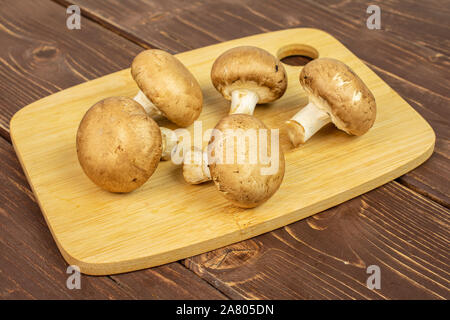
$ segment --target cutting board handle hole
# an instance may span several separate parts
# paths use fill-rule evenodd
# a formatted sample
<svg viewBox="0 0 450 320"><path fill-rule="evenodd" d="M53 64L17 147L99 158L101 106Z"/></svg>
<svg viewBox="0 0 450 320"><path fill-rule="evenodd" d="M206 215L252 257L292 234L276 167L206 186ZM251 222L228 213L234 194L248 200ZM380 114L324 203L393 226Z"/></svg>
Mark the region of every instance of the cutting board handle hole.
<svg viewBox="0 0 450 320"><path fill-rule="evenodd" d="M303 66L309 62L319 57L318 51L314 48L308 45L302 44L290 44L284 46L279 49L277 53L277 57L285 64L293 66Z"/></svg>

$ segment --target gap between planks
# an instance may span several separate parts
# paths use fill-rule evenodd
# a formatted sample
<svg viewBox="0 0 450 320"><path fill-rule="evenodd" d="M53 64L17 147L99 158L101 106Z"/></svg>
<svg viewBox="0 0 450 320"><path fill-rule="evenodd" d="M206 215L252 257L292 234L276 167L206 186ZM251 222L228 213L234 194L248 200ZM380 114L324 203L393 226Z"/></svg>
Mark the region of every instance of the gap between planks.
<svg viewBox="0 0 450 320"><path fill-rule="evenodd" d="M100 15L97 15L93 12L81 8L81 15L91 21L101 26L123 38L145 49L161 49L160 47L152 43L139 38L119 26L117 26L113 23L106 20ZM429 89L400 77L398 77L399 80L417 88L426 91L445 99L449 100L448 97L443 96L440 94ZM70 5L77 4L72 1L66 0L49 0L66 8ZM328 13L330 10L322 5L311 1L306 1L317 8L325 8ZM405 41L410 41L397 33L392 33L392 36ZM375 66L378 71L384 74L390 74L390 72L378 66ZM339 17L348 24L353 24L350 20ZM363 59L359 58L362 61L367 65L374 66L372 63L369 63ZM263 32L269 32L264 30L260 25L255 25ZM427 47L417 44L415 44L425 50ZM188 46L190 50L198 49ZM299 28L303 26L295 26ZM277 30L269 30L273 32ZM180 53L178 52L170 52L173 53ZM173 51L170 48L169 51Z"/></svg>
<svg viewBox="0 0 450 320"><path fill-rule="evenodd" d="M117 27L105 20L100 16L95 15L87 10L81 9L81 15L87 19L101 26L110 31L127 40L145 49L157 49L159 48L151 44L144 41L136 37L124 30ZM75 3L65 0L49 0L66 8Z"/></svg>

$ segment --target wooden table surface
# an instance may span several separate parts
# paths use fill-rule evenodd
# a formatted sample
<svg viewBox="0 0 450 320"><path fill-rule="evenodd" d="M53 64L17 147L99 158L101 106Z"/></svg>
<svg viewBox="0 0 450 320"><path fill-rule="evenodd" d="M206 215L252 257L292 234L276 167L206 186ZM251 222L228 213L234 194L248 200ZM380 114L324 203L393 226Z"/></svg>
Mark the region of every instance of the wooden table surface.
<svg viewBox="0 0 450 320"><path fill-rule="evenodd" d="M304 0L263 1L259 0L154 1L148 0L2 0L0 15L0 185L0 299L7 299L269 299L449 299L449 202L450 109L449 105L450 1L392 0L388 1ZM81 276L81 289L70 290L66 288L67 267L52 238L11 145L8 122L15 112L31 102L71 86L129 67L134 56L145 48L157 48L177 53L244 36L294 27L314 27L329 32L350 49L396 91L430 123L437 135L435 152L427 162L411 172L377 189L309 218L246 241L170 264L132 273L101 277ZM79 5L82 11L81 30L66 29L66 7L70 4ZM381 31L366 28L367 6L377 3L381 9ZM379 265L381 273L381 290L368 290L366 268L371 265Z"/></svg>

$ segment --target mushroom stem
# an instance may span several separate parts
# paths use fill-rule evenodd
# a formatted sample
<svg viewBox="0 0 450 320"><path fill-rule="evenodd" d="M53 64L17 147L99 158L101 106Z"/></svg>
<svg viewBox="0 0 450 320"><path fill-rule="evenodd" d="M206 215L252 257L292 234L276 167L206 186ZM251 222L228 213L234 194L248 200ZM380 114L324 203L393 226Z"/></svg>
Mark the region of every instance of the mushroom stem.
<svg viewBox="0 0 450 320"><path fill-rule="evenodd" d="M254 111L256 104L258 103L259 97L254 91L243 89L236 89L238 90L233 90L231 94L232 96L231 104L231 108L229 114L245 114L252 115Z"/></svg>
<svg viewBox="0 0 450 320"><path fill-rule="evenodd" d="M199 184L211 180L211 176L208 164L207 152L194 148L187 152L184 158L183 167L183 175L186 182L190 184Z"/></svg>
<svg viewBox="0 0 450 320"><path fill-rule="evenodd" d="M137 94L133 99L141 105L151 117L159 115L162 115L162 113L140 89Z"/></svg>
<svg viewBox="0 0 450 320"><path fill-rule="evenodd" d="M331 122L331 118L328 113L324 112L313 103L309 102L305 107L296 114L288 121L286 122L287 126L287 131L290 139L294 146L296 147L305 142L325 125Z"/></svg>
<svg viewBox="0 0 450 320"><path fill-rule="evenodd" d="M160 127L162 140L162 151L161 160L165 160L166 161L171 159L171 155L178 143L178 139L174 131L170 129L164 127Z"/></svg>

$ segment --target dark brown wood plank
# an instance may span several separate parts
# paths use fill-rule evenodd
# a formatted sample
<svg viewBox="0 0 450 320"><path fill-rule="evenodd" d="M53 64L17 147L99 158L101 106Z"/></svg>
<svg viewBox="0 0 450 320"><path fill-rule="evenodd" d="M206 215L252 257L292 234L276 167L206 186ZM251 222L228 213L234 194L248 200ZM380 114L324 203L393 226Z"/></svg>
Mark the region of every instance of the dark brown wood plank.
<svg viewBox="0 0 450 320"><path fill-rule="evenodd" d="M227 298L189 270L177 262L142 271L108 277L81 276L81 290L69 290L66 286L67 276L66 271L68 266L60 254L25 178L12 146L0 137L0 183L2 187L0 191L0 226L1 230L0 243L0 299L222 299Z"/></svg>
<svg viewBox="0 0 450 320"><path fill-rule="evenodd" d="M313 1L297 1L283 0L279 1L237 0L222 2L208 0L187 5L176 1L165 2L134 0L117 1L56 0L63 3L75 3L81 6L86 14L100 21L105 25L144 44L157 47L173 52L179 52L253 34L294 27L315 27L330 32L363 59L444 96L448 93L449 85L441 81L448 78L448 69L449 57L426 48L419 43L407 41L393 33L382 30L378 31L368 30L365 26L365 20L354 19ZM356 3L354 9L366 16L364 5ZM391 30L396 21L387 20L385 24L385 29ZM417 72L410 72L413 65ZM422 31L426 36L428 32Z"/></svg>
<svg viewBox="0 0 450 320"><path fill-rule="evenodd" d="M60 255L40 211L28 186L12 147L4 139L0 138L0 183L2 187L0 191L0 224L1 228L0 245L1 254L0 261L0 299L42 299L47 298L51 299L72 298L90 299L131 298L131 295L123 290L107 277L96 278L81 276L81 290L69 290L66 286L67 275L66 271L67 265Z"/></svg>
<svg viewBox="0 0 450 320"><path fill-rule="evenodd" d="M186 265L232 298L271 299L450 299L449 285L450 277L449 267L450 257L448 250L450 211L427 199L416 195L398 183L391 183L329 210L288 226L243 242L184 260ZM366 271L369 265L378 265L381 273L381 290L369 290L365 284L369 275Z"/></svg>
<svg viewBox="0 0 450 320"><path fill-rule="evenodd" d="M344 44L366 63L413 106L433 127L437 135L436 152L431 159L419 168L404 176L398 181L448 207L450 203L449 187L450 183L449 177L440 173L450 170L449 152L450 112L448 106L450 102L448 95L450 83L448 69L450 61L446 51L446 24L441 22L446 9L436 10L437 3L432 2L428 8L424 8L427 4L394 1L382 2L382 30L369 30L365 27L367 2L361 1L353 2L339 1L317 3L313 1L295 1L283 0L275 2L250 0L240 1L236 0L223 2L211 1L180 3L176 1L102 1L70 0L82 7L85 14L118 33L146 46L152 46L173 52L179 52L253 34L293 27L316 27L329 32ZM422 20L426 21L426 27L421 28ZM56 0L67 5L67 0ZM415 11L420 11L416 19L414 15ZM434 50L442 47L441 51ZM413 38L410 33L416 34ZM410 23L412 28L408 29Z"/></svg>
<svg viewBox="0 0 450 320"><path fill-rule="evenodd" d="M338 15L342 15L351 20L361 28L366 28L366 20L369 15L366 11L369 5L378 5L381 10L381 29L388 34L393 34L408 42L412 42L418 45L423 46L437 52L437 57L440 54L450 55L450 41L449 37L450 29L450 0L429 0L425 1L405 0L376 0L372 1L362 0L355 0L351 1L341 0L320 0L313 2L327 10L331 11Z"/></svg>
<svg viewBox="0 0 450 320"><path fill-rule="evenodd" d="M316 288L317 287L312 286L307 282L308 278L302 278L306 281L301 281L292 276L291 273L295 274L299 274L300 278L304 276L303 273L297 272L297 268L296 265L302 266L301 262L304 260L298 259L294 259L295 255L292 253L296 254L298 249L297 248L288 254L287 259L281 259L281 261L288 261L285 263L278 263L276 259L271 259L267 254L268 260L262 263L261 267L257 271L265 271L265 264L273 263L268 271L273 270L272 274L268 274L273 277L271 281L265 281L269 284L268 287L257 287L258 281L254 285L254 280L259 278L257 277L262 277L262 279L266 279L268 273L259 274L250 280L246 279L245 278L245 268L240 271L236 268L232 267L231 269L235 272L232 275L232 280L234 287L230 286L230 281L227 280L227 278L221 278L220 276L223 275L227 277L231 274L226 273L227 270L222 270L220 266L224 266L225 261L230 258L230 254L232 256L236 255L232 252L237 252L238 258L237 260L243 260L247 261L251 260L246 258L246 253L244 256L240 256L239 250L230 250L235 246L230 246L226 252L227 257L222 261L222 257L219 258L216 264L218 265L217 269L219 270L217 275L211 271L209 275L201 273L203 274L200 274L212 284L224 290L230 296L238 298L244 296L243 293L239 287L240 284L250 284L246 286L248 287L243 287L247 296L262 297L266 297L272 295L271 290L279 293L275 296L278 298L287 296L291 295L292 296L309 298L310 297L326 297L328 294L328 297L348 297L353 295L358 298L360 294L364 297L369 294L365 292L360 292L359 290L352 287L353 283L354 282L350 281L350 285L346 282L339 283L335 285L333 282L327 287L327 290L321 291ZM186 8L182 8L178 5L179 8L175 10L170 9L172 4L171 2L164 2L169 4L167 6L169 13L164 12L156 10L151 17L152 17L151 21L164 21L164 19L172 20L171 23L174 23L170 27L166 29L166 27L163 23L162 26L163 27L155 28L160 36L160 38L156 37L155 38L163 44L167 45L168 42L172 47L180 46L180 47L184 46L187 48L184 50L191 48L185 42L191 39L185 38L190 32L195 34L193 35L191 43L195 43L193 44L200 46L206 45L204 43L208 41L213 41L215 42L225 40L230 38L224 38L223 35L218 37L215 33L214 35L215 30L211 28L208 30L208 23L206 24L207 28L203 28L196 25L198 19L201 19L201 14L205 17L208 13L208 11L201 6L204 4L196 2L189 6L188 5L188 10L193 11L189 13L192 15L187 18L182 16L181 19L176 14L182 14ZM261 25L258 25L258 23L250 19L249 21L239 22L239 21L243 20L241 16L237 14L233 11L236 4L237 3L233 3L233 5L226 8L231 8L231 11L227 11L230 18L224 18L220 15L214 15L214 11L211 11L212 17L210 23L211 27L223 18L223 23L221 23L218 29L225 34L228 30L228 37L239 37L243 36L247 34L251 34L261 32L261 30L266 31L275 29L279 29L283 28L277 20L273 20L273 29L271 29L266 26L261 22ZM445 271L448 264L448 260L445 260L445 265L446 266L442 267L442 260L437 259L438 261L430 264L428 258L424 264L427 268L429 270L424 273L429 275L430 272L439 276L439 277L430 282L434 284L434 288L427 279L423 280L425 282L416 282L414 283L407 279L407 283L413 283L413 289L415 290L410 290L411 293L410 296L414 296L415 294L420 295L423 297L427 297L438 298L442 296L442 289L439 281L443 280L442 279L442 272L440 275L439 271L443 270ZM135 272L137 273L132 273L118 276L114 276L114 279L119 286L127 292L133 288L136 290L135 285L141 290L143 290L142 285L144 282L147 283L147 281L139 276L140 272ZM322 244L321 246L325 253L337 255L339 257L343 256L347 257L340 252L344 250L340 247L333 246L328 243L328 244L324 241L330 237L334 240L336 236L332 237L339 232L331 232L332 229L337 227L334 225L341 225L338 223L333 223L332 225L326 233L326 235L324 235L325 239L323 238L320 239ZM381 192L383 197L385 197L385 202L383 202L379 199L373 200L368 202L370 207L365 210L375 210L372 208L377 208L377 210L381 210L379 207L382 202L384 205L383 210L388 212L392 212L391 208L393 200L392 197L387 196L388 192L384 189L393 185L391 184L381 189L376 190L377 192ZM313 265L324 269L320 271L320 272L316 270L317 274L321 274L322 273L332 278L340 273L336 275L333 273L333 269L329 270L320 264L321 259L325 261L324 263L327 263L326 258L329 256L325 255L314 256L313 253L316 251L312 250L314 251L308 253L317 259L320 261L311 262ZM411 79L404 80L402 77L399 77L399 82L400 80L403 86L405 83L410 83L414 86L431 94L438 96L446 102L447 96L435 92L434 88L423 86L423 82L418 85L411 81ZM383 252L389 252L385 255L390 256L390 253L386 247L390 247L390 244L384 240L380 242L382 243L375 242L379 245L377 246L386 249L384 250L376 251L376 250L371 253L375 254L374 259L382 260L385 261L385 257L383 256ZM429 209L431 213L419 210L416 208L417 212L419 212L419 215L425 213L429 214L431 217L431 214L438 215L437 219L434 215L432 218L436 221L438 225L443 224L441 216L442 215L441 210L444 210L438 206L439 210L433 207L435 204ZM403 291L399 293L392 289L393 284L395 284L400 281L392 275L393 274L397 274L393 270L392 273L388 273L388 279L391 282L387 283L392 285L388 287L388 292L393 292L392 297L400 296L405 293ZM254 7L259 8L257 3L253 2L248 2L252 5L249 12L253 14L258 17L262 21L266 21L265 23L271 19L270 15L267 16L256 11L254 11ZM178 272L176 269L182 266L174 266L175 270L165 270L164 275L160 276L156 276L152 273L148 274L148 281L153 281L152 275L159 279L163 279L167 276ZM403 198L402 196L403 201L407 201L405 199L412 202L415 208L417 204L417 195L414 194L406 190L400 189L407 193ZM265 244L263 248L271 251L272 252L278 252L284 248L279 244L274 243L272 246ZM432 237L430 236L431 240L429 241L434 241L436 236L438 240L442 239L442 235L438 235L443 232L434 225L430 227L430 230L433 230L433 233L437 233ZM136 39L131 39L138 43L142 43L149 47L154 42L148 42L141 40L140 36L136 36ZM348 218L347 215L339 218L340 223L344 223L342 221L350 220L350 224L355 223L354 218ZM336 208L340 208L341 211L351 210L352 206L344 204ZM267 236L275 236L279 232L287 232L288 228L278 230L278 231L262 236L262 237ZM135 296L141 295L148 296L152 296L147 290L138 294L135 292L129 294ZM416 275L417 270L424 271L419 268L416 263L412 266L418 269L412 269L412 272L410 269L406 268L407 271L411 271L413 275ZM122 17L125 19L133 20L137 20L136 13ZM283 283L287 283L287 288L282 286L280 290L276 291L276 286L279 282ZM148 16L151 12L145 12L141 6L139 12L144 12L146 16L146 18L142 21L144 25L148 25L145 23ZM384 67L380 67L375 63L376 66L385 72L390 76L397 77L396 73L392 73L385 71ZM254 239L242 243L246 245L244 245L244 249L249 246L252 247L251 241L256 240ZM291 234L296 234L291 231L291 233L289 236L296 240L294 244L297 244L298 239L304 239L297 236L293 237ZM123 12L123 8L115 7L115 14ZM420 243L420 238L411 238L412 240L408 238L407 242L410 241L419 241ZM403 210L403 204L398 204L402 201L398 200L396 205ZM363 198L359 197L351 202L356 201L363 201L365 196L361 197ZM194 265L189 264L192 262L185 262L189 265L194 269L194 271L198 272ZM439 252L435 247L431 247L433 253ZM285 270L281 275L281 280L276 277L280 275L280 270ZM285 265L286 264L292 268L291 260L294 266L293 269L286 268ZM440 114L440 110L436 111L433 108L432 113ZM393 268L396 270L397 265L393 264L388 266L388 268L394 266ZM297 21L289 26L295 26L301 22ZM161 292L170 294L171 293L162 288ZM153 268L155 269L148 270L145 272L152 272L160 268ZM109 26L109 22L102 21L102 24ZM382 266L380 265L382 268L382 274L383 280L385 272ZM415 99L420 102L418 105L426 106L426 104L424 104L419 100ZM418 283L423 286L418 288L420 289L417 289L416 283ZM276 258L282 257L282 254L273 256ZM291 226L294 231L297 230L294 226L298 224L296 224ZM303 229L298 230L302 235L304 234ZM395 262L400 261L400 257L396 257ZM424 249L419 246L420 254ZM361 207L365 208L366 204L364 202L360 202L364 205ZM309 270L308 270L307 274L315 274ZM241 278L240 272L243 272L244 278ZM374 297L380 297L380 294L374 294ZM203 8L199 13L197 12L198 8ZM379 238L374 239L370 238L372 242L379 239ZM244 10L246 9L245 5L248 5L248 3L244 3ZM227 283L227 285L221 285L222 282ZM447 234L445 240L447 243L448 241ZM197 263L198 266L202 267L201 263ZM406 263L399 263L400 266L402 266ZM128 37L134 33L129 32ZM354 260L349 259L348 262L353 262ZM148 37L152 38L152 34L149 34ZM315 235L311 236L314 241ZM412 250L408 250L407 253L409 254ZM287 18L292 19L292 15ZM444 222L448 225L448 220ZM364 235L368 236L368 231ZM320 285L324 281L319 281ZM156 288L154 292L159 292ZM308 222L299 222L299 224ZM289 275L286 277L283 275L285 274ZM185 287L189 287L189 285L184 285ZM298 290L304 288L304 291ZM261 294L260 289L264 291ZM427 200L421 199L422 202ZM423 257L424 256L416 255L419 257ZM240 266L239 269L243 268L243 266ZM197 14L199 16L196 21ZM368 61L370 64L374 62ZM444 213L448 215L448 211ZM444 259L448 259L447 255ZM438 265L437 270L435 264ZM441 124L446 126L446 123ZM445 275L448 276L448 271ZM424 288L423 283L426 283ZM448 291L446 291L445 294L448 294ZM213 2L206 2L210 4ZM238 7L239 10L243 8ZM122 19L122 21L129 21ZM151 25L147 28L153 27ZM198 33L201 35L194 35ZM356 218L360 217L358 214ZM332 289L337 287L339 289ZM96 16L94 13L91 15ZM350 48L355 52L357 51ZM119 2L115 3L119 5ZM260 31L254 31L258 29ZM440 87L439 90L443 90ZM252 250L246 250L250 252ZM200 257L195 258L191 260L193 260ZM336 259L330 259L334 261ZM411 262L408 259L407 262ZM382 287L384 282L382 281ZM350 286L351 289L347 288ZM225 11L225 16L227 13ZM358 246L358 251L360 248ZM212 254L218 250L211 253ZM267 289L267 291L262 289ZM398 188L402 187L397 186ZM262 5L264 6L264 2ZM238 9L238 13L240 12ZM245 10L242 12L246 12ZM120 22L121 20L117 20ZM350 231L354 229L350 229ZM227 250L226 248L223 250ZM402 270L401 268L398 270ZM415 280L417 279L411 278ZM411 248L406 247L409 249ZM415 253L414 251L411 252ZM410 279L409 277L406 278ZM372 291L369 292L373 293ZM284 3L281 4L284 5ZM352 256L349 257L352 258ZM447 282L448 285L448 279ZM341 293L344 292L344 294ZM97 3L99 2L94 2ZM208 19L210 18L205 18ZM309 218L312 219L314 218ZM418 230L413 230L416 231ZM427 245L429 244L424 244ZM176 278L179 279L181 278Z"/></svg>
<svg viewBox="0 0 450 320"><path fill-rule="evenodd" d="M110 276L117 284L128 292L132 293L134 298L139 299L184 299L189 300L194 299L217 300L230 299L214 287L180 263L176 262L161 266L125 274L116 275Z"/></svg>
<svg viewBox="0 0 450 320"><path fill-rule="evenodd" d="M66 26L66 20L67 16L65 8L51 1L13 0L2 1L2 8L0 14L0 41L2 48L0 55L0 86L2 94L0 96L0 127L3 132L3 136L8 136L9 122L13 114L22 107L50 94L100 76L129 67L133 57L143 49L85 18L81 18L81 30L69 30Z"/></svg>
<svg viewBox="0 0 450 320"><path fill-rule="evenodd" d="M397 91L402 92L405 100L426 119L430 122L437 135L435 150L431 157L422 165L397 179L397 181L419 193L448 208L450 207L450 176L442 173L449 172L450 156L450 126L447 120L450 119L450 108L448 108L449 102L445 99L437 95L430 94L429 91L410 85L406 82L392 74L384 71L371 64L368 64L382 79L393 87ZM430 104L435 108L429 108Z"/></svg>

